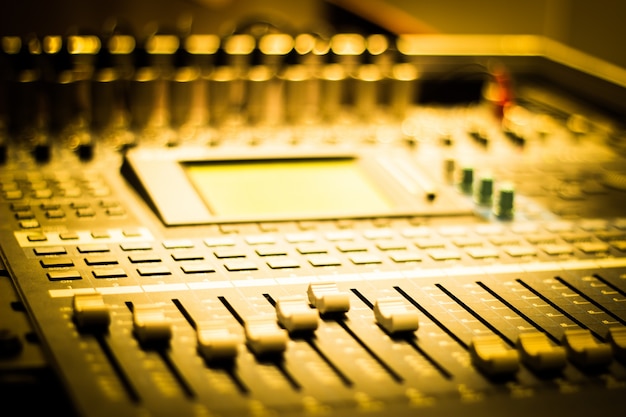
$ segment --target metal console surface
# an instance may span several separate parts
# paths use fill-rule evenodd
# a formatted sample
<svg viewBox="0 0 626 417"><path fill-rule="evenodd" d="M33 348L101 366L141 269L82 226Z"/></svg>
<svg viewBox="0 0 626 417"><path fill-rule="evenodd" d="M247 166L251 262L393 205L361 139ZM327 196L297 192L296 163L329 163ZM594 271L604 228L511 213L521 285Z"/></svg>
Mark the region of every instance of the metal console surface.
<svg viewBox="0 0 626 417"><path fill-rule="evenodd" d="M503 108L488 95L463 103L421 103L410 100L400 116L387 110L400 96L366 106L367 94L350 103L346 118L267 124L234 121L224 126L205 122L182 126L168 124L116 125L114 129L43 130L48 139L39 143L37 134L7 133L0 182L0 243L5 270L18 292L13 311L23 305L45 358L45 368L57 376L76 416L107 416L420 415L585 415L620 411L626 387L626 173L619 108L612 114L599 105L572 98L536 81L527 64L516 80L516 97ZM384 191L411 201L410 210L368 215L366 209L354 213L287 218L200 220L167 225L152 198L159 183L146 186L136 162L156 155L175 172L180 161L197 158L196 148L213 160L226 153L243 162L264 155L375 155L376 168L366 168L367 175L385 175ZM413 56L412 63L432 76L431 60L466 68L466 61L491 62L493 56ZM341 84L354 95L374 87L381 90L405 80L391 77L370 81L364 73ZM2 351L3 375L27 369L18 337ZM277 77L262 85L281 93L300 81ZM229 87L244 79L253 88L251 71L226 83ZM168 190L170 209L181 203L175 190ZM149 88L161 89L168 79L158 77ZM206 77L204 83L216 89L216 78ZM30 94L24 84L16 84L20 94ZM487 90L494 78L487 78L480 90ZM129 107L137 117L148 113ZM612 85L620 97L623 85ZM361 117L365 107L373 117ZM16 121L17 131L28 124Z"/></svg>

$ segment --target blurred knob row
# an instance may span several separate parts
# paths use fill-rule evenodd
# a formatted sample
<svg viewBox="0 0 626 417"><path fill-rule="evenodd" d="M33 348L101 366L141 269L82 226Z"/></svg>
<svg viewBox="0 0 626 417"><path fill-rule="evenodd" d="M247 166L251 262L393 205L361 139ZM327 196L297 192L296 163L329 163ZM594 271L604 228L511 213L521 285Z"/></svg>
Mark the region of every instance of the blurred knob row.
<svg viewBox="0 0 626 417"><path fill-rule="evenodd" d="M403 53L397 40L381 35L337 34L327 38L314 34L266 33L260 36L233 34L228 36L156 34L142 39L123 34L104 36L86 35L31 37L4 36L1 40L0 66L2 79L0 90L0 116L5 136L31 142L43 141L42 132L53 136L82 129L93 132L122 128L140 131L153 127L178 129L185 126L204 126L302 124L337 121L348 113L353 119L370 120L382 113L386 117L401 118L417 98L419 73L410 55Z"/></svg>

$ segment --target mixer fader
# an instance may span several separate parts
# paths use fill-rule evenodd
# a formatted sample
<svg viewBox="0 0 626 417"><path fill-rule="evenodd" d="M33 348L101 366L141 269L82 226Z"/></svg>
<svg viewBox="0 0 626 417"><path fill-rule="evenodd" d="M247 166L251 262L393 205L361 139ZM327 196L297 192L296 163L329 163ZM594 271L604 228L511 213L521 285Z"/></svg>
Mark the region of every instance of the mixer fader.
<svg viewBox="0 0 626 417"><path fill-rule="evenodd" d="M306 34L152 36L144 40L120 32L99 36L4 37L0 192L0 244L4 265L2 281L12 283L9 321L2 320L1 381L14 401L44 399L67 413L86 417L111 416L496 415L620 413L626 391L626 180L623 127L625 75L587 71L585 64L559 59L571 51L552 48L558 59L508 38L480 38L485 50L463 53L455 38L337 34L328 38ZM54 381L37 384L24 382L44 373Z"/></svg>

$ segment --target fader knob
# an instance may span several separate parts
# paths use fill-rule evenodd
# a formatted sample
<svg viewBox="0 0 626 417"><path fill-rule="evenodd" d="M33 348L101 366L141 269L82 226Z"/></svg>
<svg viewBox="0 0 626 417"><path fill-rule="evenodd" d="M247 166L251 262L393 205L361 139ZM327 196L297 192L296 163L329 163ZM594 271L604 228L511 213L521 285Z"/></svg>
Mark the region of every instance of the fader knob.
<svg viewBox="0 0 626 417"><path fill-rule="evenodd" d="M85 330L89 329L93 330L98 329L102 329L108 327L110 323L110 314L108 306L105 303L101 294L80 294L73 297L73 317L76 324L81 330Z"/></svg>
<svg viewBox="0 0 626 417"><path fill-rule="evenodd" d="M168 343L172 336L171 325L164 312L160 307L151 305L136 305L133 309L133 329L138 340L143 344L163 344Z"/></svg>
<svg viewBox="0 0 626 417"><path fill-rule="evenodd" d="M410 332L416 331L419 326L419 318L417 310L405 302L403 298L399 297L388 297L381 299L375 301L374 308L374 313L377 323L389 333Z"/></svg>
<svg viewBox="0 0 626 417"><path fill-rule="evenodd" d="M584 367L600 367L608 365L612 360L612 353L610 344L599 343L595 340L589 330L567 330L564 334L562 340L567 352L569 359L573 362Z"/></svg>
<svg viewBox="0 0 626 417"><path fill-rule="evenodd" d="M319 318L316 310L311 309L303 296L292 296L288 297L282 297L277 300L276 305L276 310L278 322L289 332L298 332L311 331L317 329Z"/></svg>
<svg viewBox="0 0 626 417"><path fill-rule="evenodd" d="M564 347L551 345L548 338L544 333L536 332L530 333L522 333L518 336L517 345L522 357L522 360L533 369L539 371L549 371L562 369L566 364L566 356Z"/></svg>
<svg viewBox="0 0 626 417"><path fill-rule="evenodd" d="M225 326L224 322L217 320L212 322L200 323L197 327L197 344L198 352L208 361L219 359L232 359L237 355L239 343L241 343L240 336L230 332Z"/></svg>
<svg viewBox="0 0 626 417"><path fill-rule="evenodd" d="M491 336L477 336L472 339L470 346L470 353L472 361L477 368L489 375L509 375L517 372L519 365L519 355L518 351L508 348L505 344L498 336L493 335Z"/></svg>
<svg viewBox="0 0 626 417"><path fill-rule="evenodd" d="M348 293L339 290L336 284L332 282L320 282L316 283L311 283L307 289L307 293L309 301L321 314L332 313L346 313L350 308L350 301Z"/></svg>
<svg viewBox="0 0 626 417"><path fill-rule="evenodd" d="M251 351L255 354L260 356L274 354L280 354L287 348L288 335L286 330L280 328L274 318L270 316L266 317L253 317L245 321L244 326L246 341Z"/></svg>

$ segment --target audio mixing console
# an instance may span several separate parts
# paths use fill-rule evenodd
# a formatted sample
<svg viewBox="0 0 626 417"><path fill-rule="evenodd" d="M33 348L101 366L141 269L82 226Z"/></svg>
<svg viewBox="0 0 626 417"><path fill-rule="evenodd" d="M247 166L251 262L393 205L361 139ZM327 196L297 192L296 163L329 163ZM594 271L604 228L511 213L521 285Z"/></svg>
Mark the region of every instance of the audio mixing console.
<svg viewBox="0 0 626 417"><path fill-rule="evenodd" d="M626 393L626 163L624 127L626 79L622 70L537 37L371 36L337 34L329 38L304 34L151 36L147 40L113 32L105 36L4 37L0 151L0 246L3 260L0 329L0 397L19 415L42 409L83 417L258 416L495 416L620 414Z"/></svg>

